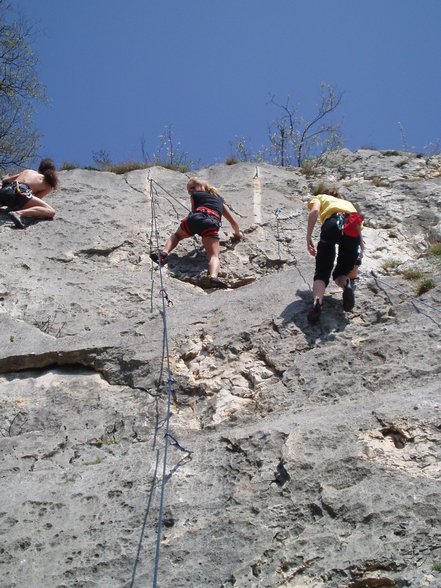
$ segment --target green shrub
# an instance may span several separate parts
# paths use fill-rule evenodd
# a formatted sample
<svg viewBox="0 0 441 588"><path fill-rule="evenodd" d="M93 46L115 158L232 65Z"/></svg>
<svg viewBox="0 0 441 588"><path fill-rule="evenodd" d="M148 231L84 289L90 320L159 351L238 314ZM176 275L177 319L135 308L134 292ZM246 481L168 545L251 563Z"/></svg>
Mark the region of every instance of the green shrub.
<svg viewBox="0 0 441 588"><path fill-rule="evenodd" d="M184 173L188 172L191 169L187 163L182 163L172 164L162 161L154 161L147 163L143 162L129 161L128 162L112 163L100 170L96 168L90 167L83 168L85 169L109 172L120 175L125 174L131 171L146 169L156 166Z"/></svg>
<svg viewBox="0 0 441 588"><path fill-rule="evenodd" d="M403 270L401 273L405 280L418 280L422 278L424 274L423 271L420 270L416 268L409 268L411 269Z"/></svg>
<svg viewBox="0 0 441 588"><path fill-rule="evenodd" d="M144 169L151 167L151 164L143 163L144 162L127 161L129 162L113 163L105 167L102 171L106 171L121 175L135 170Z"/></svg>
<svg viewBox="0 0 441 588"><path fill-rule="evenodd" d="M102 462L104 458L102 457L97 457L96 459L89 461L84 462L84 465L89 466L93 465L97 465L101 463Z"/></svg>
<svg viewBox="0 0 441 588"><path fill-rule="evenodd" d="M426 250L427 255L432 256L441 257L441 243L436 243L432 245Z"/></svg>
<svg viewBox="0 0 441 588"><path fill-rule="evenodd" d="M432 569L436 571L440 571L441 573L441 562L435 562L432 567Z"/></svg>
<svg viewBox="0 0 441 588"><path fill-rule="evenodd" d="M377 187L388 187L390 184L389 180L382 178L378 176L373 176L371 179L372 184Z"/></svg>
<svg viewBox="0 0 441 588"><path fill-rule="evenodd" d="M306 176L311 175L311 176L315 174L316 172L317 165L317 161L313 159L308 159L303 161L302 166L299 171Z"/></svg>
<svg viewBox="0 0 441 588"><path fill-rule="evenodd" d="M62 162L60 169L62 171L66 171L70 170L77 169L81 167L76 164L69 162Z"/></svg>
<svg viewBox="0 0 441 588"><path fill-rule="evenodd" d="M186 173L190 171L191 169L190 165L187 163L182 162L180 163L174 164L162 162L158 162L153 165L155 165L160 166L166 169L177 171L182 173ZM151 163L150 166L151 168Z"/></svg>
<svg viewBox="0 0 441 588"><path fill-rule="evenodd" d="M433 279L429 278L428 279L422 280L418 285L416 292L418 296L420 296L427 292L435 287L435 283Z"/></svg>
<svg viewBox="0 0 441 588"><path fill-rule="evenodd" d="M388 270L388 269L392 269L396 268L399 265L397 261L393 259L385 259L382 265L383 269Z"/></svg>

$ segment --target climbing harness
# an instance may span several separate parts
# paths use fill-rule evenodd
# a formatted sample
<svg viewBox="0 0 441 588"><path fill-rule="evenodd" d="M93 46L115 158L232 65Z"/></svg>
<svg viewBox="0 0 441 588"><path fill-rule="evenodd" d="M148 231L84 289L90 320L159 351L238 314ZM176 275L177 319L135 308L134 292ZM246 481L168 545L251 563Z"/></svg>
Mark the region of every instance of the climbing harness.
<svg viewBox="0 0 441 588"><path fill-rule="evenodd" d="M359 212L348 213L338 212L333 215L337 220L337 224L340 231L345 235L351 237L361 237L361 228L363 221L363 217Z"/></svg>
<svg viewBox="0 0 441 588"><path fill-rule="evenodd" d="M32 191L27 184L15 180L11 182L5 181L1 184L0 191L0 206L7 206L10 212L21 209L23 207L24 203L32 199L33 195ZM23 229L23 226L18 227Z"/></svg>
<svg viewBox="0 0 441 588"><path fill-rule="evenodd" d="M213 216L217 218L220 222L221 218L220 214L216 211L209 208L202 206L200 206L196 208L195 212L200 212L210 215L208 216Z"/></svg>

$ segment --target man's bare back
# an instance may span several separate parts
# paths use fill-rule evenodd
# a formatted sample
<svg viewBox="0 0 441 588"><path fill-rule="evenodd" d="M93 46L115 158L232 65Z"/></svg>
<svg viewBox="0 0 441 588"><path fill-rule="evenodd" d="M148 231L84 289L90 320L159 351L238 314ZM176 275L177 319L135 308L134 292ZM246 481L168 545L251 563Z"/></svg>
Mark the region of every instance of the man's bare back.
<svg viewBox="0 0 441 588"><path fill-rule="evenodd" d="M42 198L52 191L53 188L46 182L44 175L34 170L30 169L26 169L21 172L13 176L10 176L6 179L9 181L16 181L27 184L31 190L33 194L39 198Z"/></svg>
<svg viewBox="0 0 441 588"><path fill-rule="evenodd" d="M31 169L26 169L14 175L3 178L0 193L3 199L2 204L9 207L9 215L17 228L25 228L23 221L23 217L33 217L38 218L53 219L55 215L55 210L47 203L41 200L53 190L57 188L58 183L58 179L54 162L48 158L41 161L38 171ZM26 184L30 189L29 194L23 194L13 189L11 195L11 186L14 181L20 184Z"/></svg>

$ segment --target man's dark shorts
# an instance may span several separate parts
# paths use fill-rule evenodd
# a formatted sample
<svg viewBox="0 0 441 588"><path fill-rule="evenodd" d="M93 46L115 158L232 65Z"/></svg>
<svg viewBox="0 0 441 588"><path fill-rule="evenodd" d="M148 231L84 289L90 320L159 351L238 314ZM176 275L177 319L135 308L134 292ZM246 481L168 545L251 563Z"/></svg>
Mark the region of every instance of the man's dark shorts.
<svg viewBox="0 0 441 588"><path fill-rule="evenodd" d="M215 216L201 212L196 212L194 213L190 213L186 218L181 221L181 227L184 232L190 236L197 234L204 238L208 236L219 240L219 235L220 221Z"/></svg>
<svg viewBox="0 0 441 588"><path fill-rule="evenodd" d="M360 237L350 237L343 234L337 218L333 215L324 222L321 229L320 240L317 246L316 266L315 271L314 280L322 280L328 286L331 274L334 280L340 276L349 274L353 268L358 258L360 242ZM336 245L338 245L337 265L332 273L336 253Z"/></svg>
<svg viewBox="0 0 441 588"><path fill-rule="evenodd" d="M32 193L30 189L26 184L14 182L9 183L4 183L0 189L0 206L7 206L9 210L14 211L23 209L32 198Z"/></svg>

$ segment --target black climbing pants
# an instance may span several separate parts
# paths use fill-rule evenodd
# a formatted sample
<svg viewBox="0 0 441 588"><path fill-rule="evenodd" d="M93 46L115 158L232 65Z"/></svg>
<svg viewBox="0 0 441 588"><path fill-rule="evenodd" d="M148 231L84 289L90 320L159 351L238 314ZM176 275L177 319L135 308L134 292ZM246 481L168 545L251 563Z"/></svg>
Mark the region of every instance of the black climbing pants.
<svg viewBox="0 0 441 588"><path fill-rule="evenodd" d="M349 274L353 268L358 257L360 242L360 237L350 237L343 234L336 215L332 215L322 225L319 242L317 246L316 265L315 269L314 280L320 280L324 281L326 286L329 284L331 273L334 280L340 276ZM336 255L336 247L338 247L337 262L334 270L332 273Z"/></svg>

